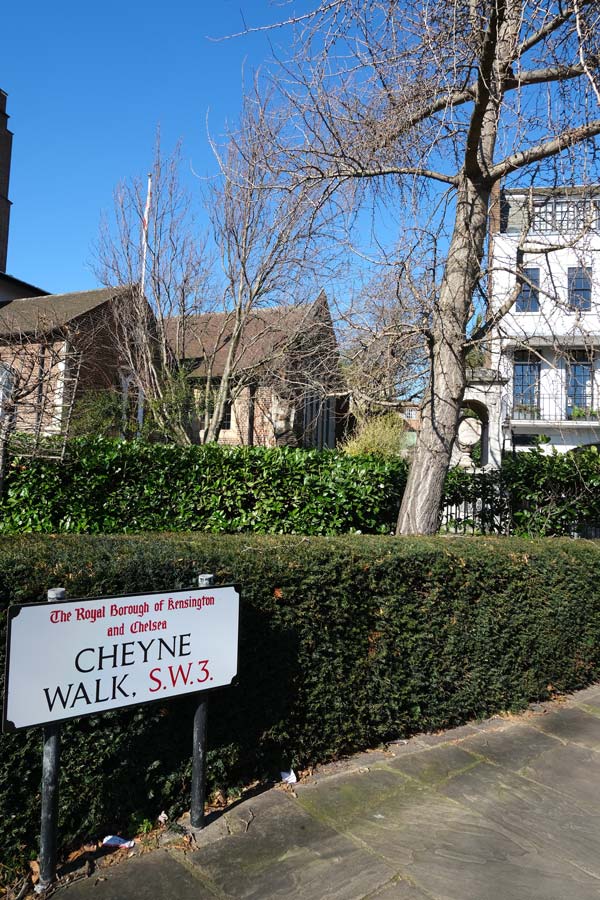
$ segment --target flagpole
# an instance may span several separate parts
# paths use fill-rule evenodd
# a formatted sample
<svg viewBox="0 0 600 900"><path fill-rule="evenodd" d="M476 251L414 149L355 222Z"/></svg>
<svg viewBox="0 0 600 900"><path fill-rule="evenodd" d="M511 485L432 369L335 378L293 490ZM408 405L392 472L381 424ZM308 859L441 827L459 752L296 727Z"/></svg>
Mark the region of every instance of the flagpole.
<svg viewBox="0 0 600 900"><path fill-rule="evenodd" d="M148 232L152 184L152 176L149 172L148 180L146 204L142 224L142 256L141 267L140 290L140 295L144 297L147 252L148 246Z"/></svg>

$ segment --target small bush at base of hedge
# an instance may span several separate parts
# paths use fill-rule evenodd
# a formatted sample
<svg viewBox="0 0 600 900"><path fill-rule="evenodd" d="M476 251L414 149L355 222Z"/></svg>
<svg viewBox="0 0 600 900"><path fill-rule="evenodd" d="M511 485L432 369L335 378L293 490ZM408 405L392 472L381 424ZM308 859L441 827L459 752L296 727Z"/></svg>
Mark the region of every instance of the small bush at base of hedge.
<svg viewBox="0 0 600 900"><path fill-rule="evenodd" d="M242 586L239 686L214 694L209 701L209 777L211 789L227 789L251 778L269 776L291 765L307 765L417 731L441 728L547 697L550 683L558 691L574 690L597 678L600 670L600 547L584 541L551 540L358 537L315 538L160 534L140 537L32 536L5 538L0 547L1 624L4 628L7 604L43 600L48 587L64 584L70 597L121 594L190 586L198 572L215 571L221 584L237 580ZM164 807L173 814L189 805L191 731L194 697L70 722L64 726L60 819L62 844L127 826L132 816L154 819ZM0 804L3 816L0 856L5 862L34 846L39 825L40 731L2 735L0 758ZM0 638L3 670L4 634Z"/></svg>

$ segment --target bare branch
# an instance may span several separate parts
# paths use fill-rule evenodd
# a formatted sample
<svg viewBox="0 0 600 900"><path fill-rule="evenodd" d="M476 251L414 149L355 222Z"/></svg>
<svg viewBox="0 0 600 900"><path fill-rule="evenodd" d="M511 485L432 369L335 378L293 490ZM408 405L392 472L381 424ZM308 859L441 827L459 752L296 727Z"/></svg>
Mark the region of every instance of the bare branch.
<svg viewBox="0 0 600 900"><path fill-rule="evenodd" d="M594 120L584 125L570 129L566 129L554 138L523 151L513 154L490 168L489 177L491 181L496 181L508 175L533 163L555 156L565 150L594 137L600 134L600 120Z"/></svg>

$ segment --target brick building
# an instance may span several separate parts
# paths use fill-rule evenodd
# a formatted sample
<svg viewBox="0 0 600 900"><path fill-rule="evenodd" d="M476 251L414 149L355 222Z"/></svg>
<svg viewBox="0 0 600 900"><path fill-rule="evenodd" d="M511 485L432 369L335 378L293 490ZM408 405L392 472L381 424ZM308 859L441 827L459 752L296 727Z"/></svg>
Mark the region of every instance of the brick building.
<svg viewBox="0 0 600 900"><path fill-rule="evenodd" d="M46 295L12 300L0 305L0 416L4 429L10 428L11 432L24 432L39 436L65 433L74 402L88 391L116 388L120 386L123 376L113 324L113 304L126 302L130 291L122 288L96 290L57 295Z"/></svg>
<svg viewBox="0 0 600 900"><path fill-rule="evenodd" d="M280 306L257 309L246 317L238 350L233 361L231 388L219 443L234 445L334 447L344 413L344 399L335 334L326 294L322 292L314 303L297 306ZM204 315L172 318L167 324L169 339L174 353L186 362L198 396L203 394L207 377L216 386L224 374L234 322L233 314L212 313ZM195 439L202 440L201 423L197 420Z"/></svg>

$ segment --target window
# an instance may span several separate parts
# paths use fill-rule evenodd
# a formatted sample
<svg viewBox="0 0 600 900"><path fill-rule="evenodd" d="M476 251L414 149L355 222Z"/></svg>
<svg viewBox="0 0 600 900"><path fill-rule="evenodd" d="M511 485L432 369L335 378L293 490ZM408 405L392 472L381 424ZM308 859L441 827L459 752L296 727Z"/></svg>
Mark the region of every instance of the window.
<svg viewBox="0 0 600 900"><path fill-rule="evenodd" d="M592 386L592 361L585 351L573 351L567 363L567 419L588 419L593 405Z"/></svg>
<svg viewBox="0 0 600 900"><path fill-rule="evenodd" d="M539 383L540 379L540 363L533 358L526 352L515 353L513 392L513 418L520 419L539 419L540 411Z"/></svg>
<svg viewBox="0 0 600 900"><path fill-rule="evenodd" d="M587 227L598 227L599 200L587 198L572 199L549 197L534 203L532 225L532 229L537 232L548 233L575 233L583 230Z"/></svg>
<svg viewBox="0 0 600 900"><path fill-rule="evenodd" d="M591 308L591 293L592 287L591 268L587 267L569 267L568 272L568 304L571 309L579 311L589 311Z"/></svg>
<svg viewBox="0 0 600 900"><path fill-rule="evenodd" d="M224 404L223 411L223 415L221 425L222 430L227 430L231 429L232 425L232 398L227 398Z"/></svg>
<svg viewBox="0 0 600 900"><path fill-rule="evenodd" d="M539 298L540 268L529 267L523 269L524 281L516 302L516 312L539 312Z"/></svg>
<svg viewBox="0 0 600 900"><path fill-rule="evenodd" d="M3 363L0 363L0 417L5 410L7 403L9 402L15 386L15 378L13 370Z"/></svg>

